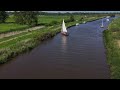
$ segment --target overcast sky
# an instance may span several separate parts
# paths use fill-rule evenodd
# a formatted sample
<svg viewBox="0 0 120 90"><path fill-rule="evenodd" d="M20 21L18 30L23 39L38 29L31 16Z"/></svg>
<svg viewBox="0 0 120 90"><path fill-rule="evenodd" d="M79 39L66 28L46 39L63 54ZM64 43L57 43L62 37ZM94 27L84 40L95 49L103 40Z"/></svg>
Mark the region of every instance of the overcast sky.
<svg viewBox="0 0 120 90"><path fill-rule="evenodd" d="M112 12L112 13L119 12L120 14L120 11L41 11L43 12L56 13L60 12L61 13L66 13L67 12L71 13L78 12L95 12L99 13Z"/></svg>
<svg viewBox="0 0 120 90"><path fill-rule="evenodd" d="M80 12L85 13L83 12L95 13L93 12L100 13L104 13L108 12L115 13L115 12L120 13L120 11L42 11L42 12L55 13L60 13L58 12L63 13L70 12L68 13ZM10 12L14 12L12 11L7 11Z"/></svg>

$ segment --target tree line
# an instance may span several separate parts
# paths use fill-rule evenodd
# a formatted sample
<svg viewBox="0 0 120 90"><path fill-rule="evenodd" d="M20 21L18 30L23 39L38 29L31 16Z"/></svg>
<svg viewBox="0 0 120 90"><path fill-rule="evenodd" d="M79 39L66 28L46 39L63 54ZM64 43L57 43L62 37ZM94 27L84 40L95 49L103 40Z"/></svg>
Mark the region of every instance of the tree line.
<svg viewBox="0 0 120 90"><path fill-rule="evenodd" d="M8 14L4 11L0 11L0 23L4 23L8 16Z"/></svg>
<svg viewBox="0 0 120 90"><path fill-rule="evenodd" d="M24 25L36 26L38 23L38 15L43 15L41 14L46 15L44 12L34 11L16 11L12 12L0 11L0 23L5 23L5 22L9 15L13 15L13 16L15 23L19 24ZM71 17L67 20L66 21L66 22L70 22L75 21L74 17L71 13L70 16ZM55 24L57 23L55 22L54 22ZM57 15L60 13L56 14Z"/></svg>
<svg viewBox="0 0 120 90"><path fill-rule="evenodd" d="M66 19L66 22L70 22L75 21L74 16L75 15L82 15L82 12L81 14L79 13L72 13L72 14L68 12L63 14L64 13L49 13L45 12L33 11L16 11L12 12L0 11L0 23L5 23L5 22L9 15L13 15L14 17L14 19L15 23L20 24L26 25L35 26L38 24L38 15L70 15L70 17L67 21ZM96 15L100 16L101 15L102 17L103 14L98 14L94 13L90 14L91 13L87 14L89 13L83 13L83 15ZM114 14L113 14L108 14L112 16L114 16ZM107 14L105 14L104 15L109 15Z"/></svg>
<svg viewBox="0 0 120 90"><path fill-rule="evenodd" d="M13 12L15 23L20 24L26 24L27 25L34 26L38 24L38 12L36 11L15 11ZM9 15L9 13L5 11L0 11L0 23L4 23L8 17Z"/></svg>

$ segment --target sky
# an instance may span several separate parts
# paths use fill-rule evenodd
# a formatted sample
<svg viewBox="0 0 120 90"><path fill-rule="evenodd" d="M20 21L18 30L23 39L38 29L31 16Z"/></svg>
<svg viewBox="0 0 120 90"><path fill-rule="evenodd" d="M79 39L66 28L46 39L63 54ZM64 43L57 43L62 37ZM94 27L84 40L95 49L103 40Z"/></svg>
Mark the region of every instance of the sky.
<svg viewBox="0 0 120 90"><path fill-rule="evenodd" d="M104 13L109 12L113 13L117 12L120 13L120 11L42 11L42 12L55 13L64 13L68 12L71 13L80 12L84 13L84 12L88 13L86 12L92 13L96 13L94 12L99 13ZM10 12L14 12L12 11L7 11Z"/></svg>
<svg viewBox="0 0 120 90"><path fill-rule="evenodd" d="M95 13L93 12L102 13L109 12L113 13L118 12L120 13L120 11L42 11L42 12L55 13L59 13L57 12L64 13L69 12L69 13L82 12L90 12L93 13L91 12Z"/></svg>

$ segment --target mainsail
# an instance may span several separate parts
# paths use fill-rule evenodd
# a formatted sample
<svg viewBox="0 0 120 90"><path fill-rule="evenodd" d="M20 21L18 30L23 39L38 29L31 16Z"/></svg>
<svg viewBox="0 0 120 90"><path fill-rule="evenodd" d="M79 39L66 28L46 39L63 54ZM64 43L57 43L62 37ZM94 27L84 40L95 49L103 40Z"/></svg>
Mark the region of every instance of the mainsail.
<svg viewBox="0 0 120 90"><path fill-rule="evenodd" d="M102 23L101 27L104 27L103 23L103 19L102 18Z"/></svg>
<svg viewBox="0 0 120 90"><path fill-rule="evenodd" d="M109 22L109 21L108 17L106 20Z"/></svg>
<svg viewBox="0 0 120 90"><path fill-rule="evenodd" d="M64 20L63 18L62 29L61 31L63 32L67 32L67 31Z"/></svg>

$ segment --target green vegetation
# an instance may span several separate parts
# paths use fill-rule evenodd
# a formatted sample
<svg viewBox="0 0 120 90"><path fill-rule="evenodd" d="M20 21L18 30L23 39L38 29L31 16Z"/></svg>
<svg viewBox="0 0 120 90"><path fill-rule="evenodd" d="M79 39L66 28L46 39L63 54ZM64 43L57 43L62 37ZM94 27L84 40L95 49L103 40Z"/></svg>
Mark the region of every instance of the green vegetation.
<svg viewBox="0 0 120 90"><path fill-rule="evenodd" d="M54 15L50 16L46 15L47 16L43 15L40 16L38 16L38 24L41 25L52 26L57 24L61 24L61 23L64 18L66 23L73 22L69 19L71 19L71 17L76 20L79 20L75 22L78 23L76 22L81 23L84 21L88 22L86 21L96 20L97 18L101 18L100 17L96 15L91 16L87 16L90 18L85 17L82 15L73 15L75 16L67 15L69 16L65 15ZM14 17L15 16L11 15L7 18L6 23L4 23L0 24L0 33L5 33L13 31L18 31L26 29L30 27L31 26L26 25L22 25L18 24L15 23ZM81 17L83 17L83 20L80 20ZM102 15L101 17L103 17Z"/></svg>
<svg viewBox="0 0 120 90"><path fill-rule="evenodd" d="M48 38L52 37L57 34L60 30L60 26L59 28L58 27L54 27L52 28L45 28L45 29L32 32L29 32L21 36L17 36L17 38L14 38L9 41L8 41L4 43L0 44L1 51L0 52L0 63L4 63L9 60L10 60L10 57L13 57L19 54L20 53L25 52L23 51L28 51L34 47L39 43L41 42L39 41L42 41ZM55 29L57 28L58 28L59 29Z"/></svg>
<svg viewBox="0 0 120 90"><path fill-rule="evenodd" d="M21 25L12 23L3 23L1 24L0 25L0 33L5 33L19 30L23 30L29 27L30 26L25 25Z"/></svg>
<svg viewBox="0 0 120 90"><path fill-rule="evenodd" d="M37 15L38 17L37 11L15 11L14 14L15 23L23 25L36 26L38 22L38 18Z"/></svg>
<svg viewBox="0 0 120 90"><path fill-rule="evenodd" d="M48 16L42 15L38 17L38 23L41 25L53 25L51 23L55 22L56 20L57 23L61 23L63 18L64 19L66 20L69 19L69 16L66 15L62 16L55 15L53 16Z"/></svg>
<svg viewBox="0 0 120 90"><path fill-rule="evenodd" d="M6 12L4 11L0 11L0 23L4 23L8 16Z"/></svg>
<svg viewBox="0 0 120 90"><path fill-rule="evenodd" d="M120 18L118 18L118 19L113 21L112 24L109 25L109 30L113 31L114 32L120 31Z"/></svg>
<svg viewBox="0 0 120 90"><path fill-rule="evenodd" d="M109 26L108 30L105 30L104 33L104 40L107 52L106 51L107 55L107 61L110 67L111 77L113 79L120 79L120 18L113 20L111 24Z"/></svg>
<svg viewBox="0 0 120 90"><path fill-rule="evenodd" d="M14 23L15 22L14 17L14 15L9 15L7 19L6 20L7 23Z"/></svg>
<svg viewBox="0 0 120 90"><path fill-rule="evenodd" d="M49 26L52 25L50 26L57 24L55 23L60 24L61 24L62 20L64 19L66 23L73 22L74 21L78 22L79 23L83 23L83 21L87 21L85 22L95 20L101 18L105 16L94 15L90 16L92 15L85 15L88 17L86 17L83 15L49 15L51 16L45 15L41 15L40 17L39 15L38 22L40 25L45 25ZM80 19L83 18L83 20ZM77 20L78 21L76 21L76 20Z"/></svg>

